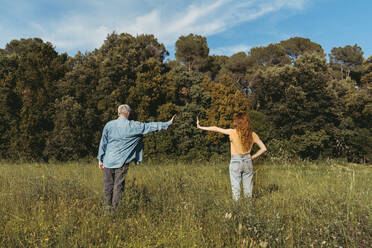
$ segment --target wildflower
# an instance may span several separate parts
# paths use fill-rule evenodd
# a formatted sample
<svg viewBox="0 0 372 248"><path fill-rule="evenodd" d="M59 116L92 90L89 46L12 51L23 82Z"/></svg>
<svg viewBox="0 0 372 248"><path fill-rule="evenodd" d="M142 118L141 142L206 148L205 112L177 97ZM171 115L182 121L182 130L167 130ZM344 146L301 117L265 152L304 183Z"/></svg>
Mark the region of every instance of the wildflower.
<svg viewBox="0 0 372 248"><path fill-rule="evenodd" d="M266 248L268 244L269 243L265 241L261 241L259 244L260 247Z"/></svg>
<svg viewBox="0 0 372 248"><path fill-rule="evenodd" d="M231 219L232 215L232 213L226 213L225 215L225 219Z"/></svg>

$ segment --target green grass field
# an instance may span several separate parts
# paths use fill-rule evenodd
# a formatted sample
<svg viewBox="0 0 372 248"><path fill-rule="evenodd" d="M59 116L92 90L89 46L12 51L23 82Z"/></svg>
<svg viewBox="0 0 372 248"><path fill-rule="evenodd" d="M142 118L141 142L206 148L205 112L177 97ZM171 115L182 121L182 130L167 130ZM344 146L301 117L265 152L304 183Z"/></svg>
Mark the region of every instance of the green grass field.
<svg viewBox="0 0 372 248"><path fill-rule="evenodd" d="M335 161L314 162L277 163L271 162L255 164L254 197L249 200L242 199L237 205L232 201L228 169L228 162L220 163L186 164L167 162L160 163L150 162L131 167L127 176L127 181L119 210L114 215L104 215L102 206L103 192L103 184L102 175L95 162L89 162L58 164L0 164L0 247L370 247L372 243L372 167L368 166L348 164Z"/></svg>

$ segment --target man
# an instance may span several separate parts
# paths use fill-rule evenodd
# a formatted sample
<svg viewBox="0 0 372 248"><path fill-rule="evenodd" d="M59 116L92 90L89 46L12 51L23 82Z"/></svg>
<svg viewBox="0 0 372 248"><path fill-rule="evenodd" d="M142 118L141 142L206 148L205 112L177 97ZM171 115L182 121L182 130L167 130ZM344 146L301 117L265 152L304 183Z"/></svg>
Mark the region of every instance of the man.
<svg viewBox="0 0 372 248"><path fill-rule="evenodd" d="M135 161L137 164L142 161L142 151L143 147L142 140L142 135L152 132L166 129L174 122L175 114L169 122L155 122L145 123L129 120L128 119L131 110L128 105L125 104L118 107L118 119L110 121L104 127L98 153L98 157L99 168L103 170L104 188L104 200L105 208L114 211L117 209L119 202L121 193L124 189L126 175L131 161Z"/></svg>

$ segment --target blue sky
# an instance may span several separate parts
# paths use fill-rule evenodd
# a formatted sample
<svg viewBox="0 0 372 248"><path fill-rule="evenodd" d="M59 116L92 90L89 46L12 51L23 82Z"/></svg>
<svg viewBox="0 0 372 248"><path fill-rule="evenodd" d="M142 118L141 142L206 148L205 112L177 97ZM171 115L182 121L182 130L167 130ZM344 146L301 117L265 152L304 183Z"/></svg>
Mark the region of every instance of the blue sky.
<svg viewBox="0 0 372 248"><path fill-rule="evenodd" d="M83 0L0 0L0 47L4 48L10 40L23 38L38 37L53 44L58 52L66 52L72 56L78 51L90 51L101 46L106 36L111 32L137 34L145 33L154 34L157 39L167 47L173 59L174 45L179 36L191 33L206 36L210 50L210 54L231 55L240 51L248 52L251 47L263 46L296 36L309 38L323 47L328 54L333 47L357 44L362 47L366 58L372 55L372 34L370 30L372 23L372 0L366 0L218 0L212 1L206 0Z"/></svg>

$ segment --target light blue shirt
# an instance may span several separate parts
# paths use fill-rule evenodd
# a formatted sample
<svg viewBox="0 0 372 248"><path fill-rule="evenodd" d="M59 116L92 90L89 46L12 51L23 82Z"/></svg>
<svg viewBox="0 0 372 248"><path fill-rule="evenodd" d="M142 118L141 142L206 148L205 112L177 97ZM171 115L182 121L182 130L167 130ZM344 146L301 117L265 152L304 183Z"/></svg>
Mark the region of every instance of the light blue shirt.
<svg viewBox="0 0 372 248"><path fill-rule="evenodd" d="M167 129L172 123L171 121L167 122L154 122L144 123L127 119L126 117L119 117L118 119L110 121L104 127L99 147L98 155L97 157L100 163L103 164L107 168L119 168L123 166L123 164L128 163L134 160L138 163L142 161L143 146L142 139L143 135L152 132Z"/></svg>

